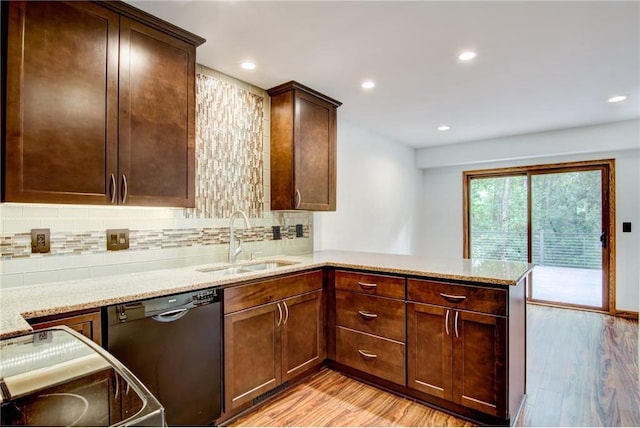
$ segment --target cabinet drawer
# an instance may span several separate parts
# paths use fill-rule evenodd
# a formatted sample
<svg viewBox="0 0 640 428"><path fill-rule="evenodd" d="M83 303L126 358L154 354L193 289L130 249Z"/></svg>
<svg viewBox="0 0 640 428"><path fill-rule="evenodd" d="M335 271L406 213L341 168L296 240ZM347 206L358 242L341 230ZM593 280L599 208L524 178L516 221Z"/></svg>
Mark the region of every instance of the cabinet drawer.
<svg viewBox="0 0 640 428"><path fill-rule="evenodd" d="M256 306L273 302L316 290L321 290L323 287L323 274L321 270L317 270L260 282L252 283L235 287L229 287L224 290L224 314L228 314L234 312Z"/></svg>
<svg viewBox="0 0 640 428"><path fill-rule="evenodd" d="M336 290L336 324L342 326L391 339L401 342L405 342L406 333L405 312L405 302L374 296L369 296L342 290Z"/></svg>
<svg viewBox="0 0 640 428"><path fill-rule="evenodd" d="M445 283L427 280L409 279L407 286L407 300L467 310L507 316L507 290L474 286L469 286Z"/></svg>
<svg viewBox="0 0 640 428"><path fill-rule="evenodd" d="M402 299L405 297L405 279L402 277L398 277L370 274L365 274L356 272L336 271L335 278L335 285L336 289L346 290L359 292L367 294Z"/></svg>
<svg viewBox="0 0 640 428"><path fill-rule="evenodd" d="M405 385L405 344L341 327L336 327L336 361L353 368L401 385Z"/></svg>
<svg viewBox="0 0 640 428"><path fill-rule="evenodd" d="M29 320L30 323L34 330L44 329L56 326L66 326L76 331L100 345L102 344L101 329L101 315L99 311L82 314L55 316Z"/></svg>

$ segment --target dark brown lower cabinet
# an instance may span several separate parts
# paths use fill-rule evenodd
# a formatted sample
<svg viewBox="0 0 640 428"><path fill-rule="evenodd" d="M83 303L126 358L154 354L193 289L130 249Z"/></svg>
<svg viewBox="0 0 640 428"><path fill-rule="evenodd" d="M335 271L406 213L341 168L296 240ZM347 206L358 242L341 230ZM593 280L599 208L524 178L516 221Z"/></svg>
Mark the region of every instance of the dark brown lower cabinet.
<svg viewBox="0 0 640 428"><path fill-rule="evenodd" d="M225 339L225 409L229 411L251 401L256 397L278 386L281 382L281 350L279 328L278 324L279 314L278 305L274 303L230 314L224 317Z"/></svg>
<svg viewBox="0 0 640 428"><path fill-rule="evenodd" d="M323 334L324 326L323 307L322 303L323 299L322 291L315 292L290 298L284 301L285 317L281 325L282 382L287 381L321 363L325 359Z"/></svg>
<svg viewBox="0 0 640 428"><path fill-rule="evenodd" d="M250 402L255 398L321 363L325 359L323 303L323 295L322 290L315 291L225 315L225 412L230 412Z"/></svg>
<svg viewBox="0 0 640 428"><path fill-rule="evenodd" d="M44 329L50 327L64 325L74 330L97 343L98 345L102 345L101 328L101 315L99 310L94 312L82 313L62 314L51 317L46 317L34 319L29 321L34 330Z"/></svg>
<svg viewBox="0 0 640 428"><path fill-rule="evenodd" d="M506 376L506 336L507 324L505 318L484 314L457 310L445 307L416 303L408 303L408 387L497 417L506 418L505 410L507 398L504 383Z"/></svg>

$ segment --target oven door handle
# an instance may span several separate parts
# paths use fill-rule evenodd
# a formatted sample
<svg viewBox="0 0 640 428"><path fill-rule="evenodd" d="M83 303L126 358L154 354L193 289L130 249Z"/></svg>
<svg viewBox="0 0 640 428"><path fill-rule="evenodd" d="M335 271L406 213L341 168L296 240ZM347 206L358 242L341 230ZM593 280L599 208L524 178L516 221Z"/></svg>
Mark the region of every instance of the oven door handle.
<svg viewBox="0 0 640 428"><path fill-rule="evenodd" d="M171 322L176 321L185 316L189 312L190 308L182 308L180 309L176 309L165 312L152 317L153 320L160 322Z"/></svg>

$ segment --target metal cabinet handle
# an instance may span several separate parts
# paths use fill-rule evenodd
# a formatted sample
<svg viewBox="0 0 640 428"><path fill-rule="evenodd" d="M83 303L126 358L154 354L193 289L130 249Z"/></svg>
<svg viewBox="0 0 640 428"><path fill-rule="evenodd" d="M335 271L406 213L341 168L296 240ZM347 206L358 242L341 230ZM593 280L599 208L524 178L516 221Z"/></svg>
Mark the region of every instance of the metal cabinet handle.
<svg viewBox="0 0 640 428"><path fill-rule="evenodd" d="M279 313L279 318L277 322L277 326L279 327L280 326L283 319L283 314L282 309L280 305L280 303L278 303L277 306Z"/></svg>
<svg viewBox="0 0 640 428"><path fill-rule="evenodd" d="M363 288L366 289L372 289L377 287L377 284L373 283L368 283L358 282L358 285Z"/></svg>
<svg viewBox="0 0 640 428"><path fill-rule="evenodd" d="M457 303L464 301L466 298L466 296L462 295L452 295L443 293L439 293L441 297L445 298L447 300Z"/></svg>
<svg viewBox="0 0 640 428"><path fill-rule="evenodd" d="M122 176L123 190L122 203L125 204L126 202L127 197L128 193L128 186L126 178L126 175L123 174Z"/></svg>
<svg viewBox="0 0 640 428"><path fill-rule="evenodd" d="M366 358L373 359L377 358L377 355L363 350L358 350L359 354Z"/></svg>
<svg viewBox="0 0 640 428"><path fill-rule="evenodd" d="M296 189L296 201L295 208L298 209L301 203L301 194L299 190L300 189Z"/></svg>
<svg viewBox="0 0 640 428"><path fill-rule="evenodd" d="M109 190L110 194L110 203L113 204L116 202L116 182L115 175L112 173L110 176Z"/></svg>
<svg viewBox="0 0 640 428"><path fill-rule="evenodd" d="M378 316L377 314L368 312L366 311L359 310L358 312L364 319L368 320L377 318Z"/></svg>
<svg viewBox="0 0 640 428"><path fill-rule="evenodd" d="M460 337L459 336L458 329L458 324L459 312L456 312L454 321L455 331L456 338Z"/></svg>
<svg viewBox="0 0 640 428"><path fill-rule="evenodd" d="M114 378L115 388L114 399L117 399L119 394L119 383L120 383L119 379L118 374L114 372Z"/></svg>
<svg viewBox="0 0 640 428"><path fill-rule="evenodd" d="M288 307L286 303L287 302L283 302L283 303L285 310L285 318L283 324L283 325L287 323L289 316L289 312Z"/></svg>
<svg viewBox="0 0 640 428"><path fill-rule="evenodd" d="M449 326L449 317L450 311L448 308L446 312L445 325L446 335L449 336L450 334L448 324Z"/></svg>

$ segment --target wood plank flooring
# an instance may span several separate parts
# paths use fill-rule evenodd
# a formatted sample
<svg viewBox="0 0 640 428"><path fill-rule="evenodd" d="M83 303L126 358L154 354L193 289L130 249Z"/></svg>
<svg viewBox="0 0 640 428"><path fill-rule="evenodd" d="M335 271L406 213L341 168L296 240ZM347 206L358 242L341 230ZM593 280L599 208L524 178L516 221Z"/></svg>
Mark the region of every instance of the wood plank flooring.
<svg viewBox="0 0 640 428"><path fill-rule="evenodd" d="M638 322L589 312L528 305L528 399L523 413L517 422L518 426L640 426L640 386L638 380ZM249 414L234 421L232 426L471 426L468 422L353 380L330 370L324 370Z"/></svg>
<svg viewBox="0 0 640 428"><path fill-rule="evenodd" d="M267 403L253 412L234 421L232 426L297 426L301 427L318 426L334 427L339 426L376 426L380 427L403 426L474 426L468 422L354 380L332 370L325 369L301 384L295 386L273 401Z"/></svg>
<svg viewBox="0 0 640 428"><path fill-rule="evenodd" d="M518 424L522 426L640 426L640 387L638 379L638 322L596 313L528 305L527 373L527 402Z"/></svg>

